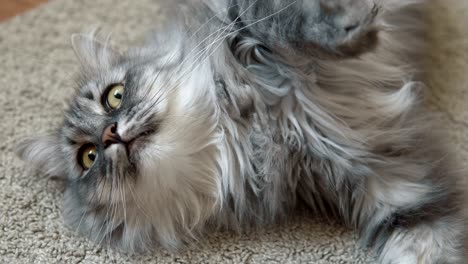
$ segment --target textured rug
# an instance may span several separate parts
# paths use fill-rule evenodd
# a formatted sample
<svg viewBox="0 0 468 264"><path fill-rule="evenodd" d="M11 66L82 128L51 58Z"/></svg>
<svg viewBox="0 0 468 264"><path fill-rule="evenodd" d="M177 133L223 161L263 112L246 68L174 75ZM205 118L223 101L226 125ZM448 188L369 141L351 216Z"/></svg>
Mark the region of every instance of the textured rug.
<svg viewBox="0 0 468 264"><path fill-rule="evenodd" d="M69 41L71 33L86 31L95 26L101 26L104 32L113 32L113 42L126 46L141 39L146 29L157 23L162 14L158 1L144 0L136 1L88 0L76 1L54 0L32 11L0 24L0 218L0 263L178 263L373 263L374 261L365 250L356 245L356 235L334 223L315 220L309 213L298 213L289 223L241 236L229 233L211 234L190 250L174 254L161 250L153 254L130 256L95 245L80 237L64 227L60 214L61 189L59 184L33 172L26 170L24 165L13 153L16 143L27 135L50 131L60 123L65 103L74 89L73 77L78 69ZM436 0L428 11L432 18L431 51L427 59L428 81L431 91L428 101L431 109L438 112L447 132L451 147L463 164L463 169L468 167L468 1L458 0Z"/></svg>

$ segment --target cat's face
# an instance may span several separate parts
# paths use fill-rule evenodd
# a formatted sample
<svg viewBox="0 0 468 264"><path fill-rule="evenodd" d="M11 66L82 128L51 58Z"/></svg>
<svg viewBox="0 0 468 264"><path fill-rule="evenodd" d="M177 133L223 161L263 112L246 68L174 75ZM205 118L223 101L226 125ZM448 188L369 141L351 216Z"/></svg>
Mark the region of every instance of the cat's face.
<svg viewBox="0 0 468 264"><path fill-rule="evenodd" d="M219 183L215 176L216 134L216 112L209 87L214 83L198 70L209 71L202 66L190 72L184 71L177 49L169 58L166 53L158 57L156 51L136 52L121 55L108 46L97 41L91 36L76 35L72 38L74 48L82 65L83 72L79 82L79 88L73 97L65 116L63 125L56 134L24 141L20 155L34 166L50 175L65 178L67 186L64 205L64 218L71 227L98 242L109 241L129 250L143 248L155 239L168 247L175 246L182 237L178 232L191 233L198 222L203 221L212 209L218 195Z"/></svg>

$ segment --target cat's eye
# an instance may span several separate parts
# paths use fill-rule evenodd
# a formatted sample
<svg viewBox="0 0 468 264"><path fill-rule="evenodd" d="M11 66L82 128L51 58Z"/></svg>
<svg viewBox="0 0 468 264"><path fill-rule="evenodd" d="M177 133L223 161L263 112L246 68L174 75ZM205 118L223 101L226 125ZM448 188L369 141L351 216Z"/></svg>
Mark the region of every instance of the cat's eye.
<svg viewBox="0 0 468 264"><path fill-rule="evenodd" d="M79 152L78 157L80 163L85 170L87 170L91 168L97 157L97 151L95 146L91 144L87 144L82 147Z"/></svg>
<svg viewBox="0 0 468 264"><path fill-rule="evenodd" d="M123 96L124 88L125 87L121 84L115 84L109 88L105 100L106 98L106 103L109 108L113 109L117 109L120 107Z"/></svg>

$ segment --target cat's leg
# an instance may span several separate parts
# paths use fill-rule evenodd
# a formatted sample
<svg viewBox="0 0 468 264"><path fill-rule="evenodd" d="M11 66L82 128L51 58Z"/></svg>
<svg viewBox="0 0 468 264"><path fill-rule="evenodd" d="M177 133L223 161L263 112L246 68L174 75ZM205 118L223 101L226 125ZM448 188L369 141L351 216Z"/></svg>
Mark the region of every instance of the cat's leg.
<svg viewBox="0 0 468 264"><path fill-rule="evenodd" d="M463 231L458 218L447 216L449 217L442 217L430 223L422 223L410 228L396 228L385 243L379 257L380 263L423 264L430 264L434 263L441 264L463 263L462 260L460 245L460 237Z"/></svg>
<svg viewBox="0 0 468 264"><path fill-rule="evenodd" d="M463 207L463 185L458 183L458 176L453 173L453 166L442 165L442 161L434 159L430 162L429 156L436 157L429 151L425 150L420 152L419 160L416 156L405 156L382 160L372 165L370 161L361 165L355 164L350 171L337 174L342 167L336 164L330 163L318 171L303 175L297 189L299 196L317 213L327 216L340 218L347 226L356 229L363 244L374 250L381 264L447 264L462 263L463 244L466 233L464 220L461 214ZM309 167L318 168L317 164L324 165L319 159L315 165L309 166L315 161L311 160L305 164L302 171L307 172Z"/></svg>
<svg viewBox="0 0 468 264"><path fill-rule="evenodd" d="M376 250L380 263L387 264L439 264L462 263L462 255L464 234L463 223L460 213L460 197L456 190L456 186L444 183L445 179L440 178L436 181L429 176L420 181L410 181L402 178L382 179L376 179L370 180L365 193L361 193L361 203L356 203L352 215L356 217L350 220L355 224L363 240ZM451 175L440 175L445 178Z"/></svg>
<svg viewBox="0 0 468 264"><path fill-rule="evenodd" d="M301 53L316 56L328 56L343 57L356 55L370 50L377 44L377 28L374 22L378 12L378 7L373 1L367 0L264 0L236 0L231 2L229 15L231 20L237 22L243 33L260 41L266 46L280 53L295 54Z"/></svg>

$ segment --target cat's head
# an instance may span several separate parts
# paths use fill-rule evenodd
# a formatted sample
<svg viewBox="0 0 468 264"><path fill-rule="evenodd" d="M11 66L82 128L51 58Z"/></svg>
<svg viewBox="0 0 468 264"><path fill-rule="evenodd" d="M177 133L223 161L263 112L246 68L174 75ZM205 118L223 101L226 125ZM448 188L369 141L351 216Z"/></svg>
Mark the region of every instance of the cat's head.
<svg viewBox="0 0 468 264"><path fill-rule="evenodd" d="M121 54L109 45L96 40L95 35L73 35L72 40L73 47L82 67L77 89L65 114L63 125L52 135L34 137L26 140L21 144L19 154L31 166L46 174L64 179L66 183L63 208L64 219L72 228L98 242L109 241L128 250L144 248L153 240L157 240L167 247L176 246L180 238L195 232L197 225L206 220L214 206L218 195L219 183L215 175L216 165L213 157L217 151L216 112L209 87L214 85L208 69L202 65L187 72L181 47L168 41L153 49L140 49Z"/></svg>

